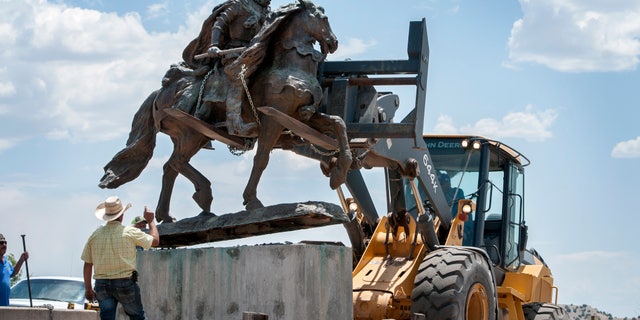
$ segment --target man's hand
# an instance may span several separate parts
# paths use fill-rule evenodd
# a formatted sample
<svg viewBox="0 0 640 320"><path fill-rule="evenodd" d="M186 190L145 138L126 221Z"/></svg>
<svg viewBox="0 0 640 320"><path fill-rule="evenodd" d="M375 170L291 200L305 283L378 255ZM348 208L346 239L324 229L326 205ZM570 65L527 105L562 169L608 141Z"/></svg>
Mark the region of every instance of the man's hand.
<svg viewBox="0 0 640 320"><path fill-rule="evenodd" d="M151 211L145 206L144 211L144 217L148 224L149 232L149 233L153 238L152 246L156 247L159 243L159 235L154 219L155 214Z"/></svg>
<svg viewBox="0 0 640 320"><path fill-rule="evenodd" d="M218 57L221 50L220 48L216 46L213 46L209 48L207 52L209 56L210 57L214 58Z"/></svg>
<svg viewBox="0 0 640 320"><path fill-rule="evenodd" d="M14 267L14 271L11 275L12 278L18 275L23 264L29 257L29 255L28 251L24 251L21 255L16 264Z"/></svg>
<svg viewBox="0 0 640 320"><path fill-rule="evenodd" d="M144 218L148 224L151 224L154 220L155 216L154 212L150 211L147 207L146 205L144 208L144 212L143 214Z"/></svg>
<svg viewBox="0 0 640 320"><path fill-rule="evenodd" d="M95 297L95 291L91 288L87 288L89 289L85 289L85 298L90 302L92 302L96 300Z"/></svg>

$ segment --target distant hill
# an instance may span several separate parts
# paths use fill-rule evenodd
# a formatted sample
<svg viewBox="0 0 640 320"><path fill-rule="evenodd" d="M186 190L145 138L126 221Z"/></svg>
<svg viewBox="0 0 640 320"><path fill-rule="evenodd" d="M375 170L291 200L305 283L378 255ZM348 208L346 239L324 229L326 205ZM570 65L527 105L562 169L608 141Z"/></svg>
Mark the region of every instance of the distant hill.
<svg viewBox="0 0 640 320"><path fill-rule="evenodd" d="M640 320L640 316L632 317L615 317L611 314L597 309L585 304L581 305L564 305L560 304L565 310L569 316L569 319L601 320Z"/></svg>

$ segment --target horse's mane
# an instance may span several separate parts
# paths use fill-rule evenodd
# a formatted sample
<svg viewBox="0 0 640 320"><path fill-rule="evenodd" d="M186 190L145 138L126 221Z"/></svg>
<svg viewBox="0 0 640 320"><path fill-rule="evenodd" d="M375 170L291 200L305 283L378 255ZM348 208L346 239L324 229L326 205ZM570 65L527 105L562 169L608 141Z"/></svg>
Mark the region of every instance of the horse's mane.
<svg viewBox="0 0 640 320"><path fill-rule="evenodd" d="M271 17L265 23L261 29L252 40L248 48L235 60L226 68L225 72L230 75L238 75L242 70L243 66L246 68L244 76L248 78L259 68L267 54L273 36L279 28L288 17L304 8L301 3L293 3L283 6L273 11Z"/></svg>

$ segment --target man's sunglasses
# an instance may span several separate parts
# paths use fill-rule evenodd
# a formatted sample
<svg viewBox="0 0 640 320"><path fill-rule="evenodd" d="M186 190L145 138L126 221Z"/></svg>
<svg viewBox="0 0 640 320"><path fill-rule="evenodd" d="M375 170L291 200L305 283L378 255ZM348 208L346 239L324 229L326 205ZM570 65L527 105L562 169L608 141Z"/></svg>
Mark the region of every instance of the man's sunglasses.
<svg viewBox="0 0 640 320"><path fill-rule="evenodd" d="M7 243L7 241L0 241L0 245L6 245Z"/></svg>

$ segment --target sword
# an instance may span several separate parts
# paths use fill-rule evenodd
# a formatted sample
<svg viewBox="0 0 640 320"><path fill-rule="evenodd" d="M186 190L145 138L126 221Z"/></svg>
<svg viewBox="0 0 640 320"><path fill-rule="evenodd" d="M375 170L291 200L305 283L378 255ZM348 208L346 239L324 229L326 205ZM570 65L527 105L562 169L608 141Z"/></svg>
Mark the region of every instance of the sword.
<svg viewBox="0 0 640 320"><path fill-rule="evenodd" d="M243 52L246 48L247 47L239 47L235 48L223 50L218 51L217 53L212 55L208 52L196 55L194 58L197 60L199 60L207 58L216 58L222 56L229 55L227 54L239 53Z"/></svg>

